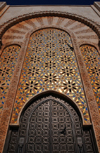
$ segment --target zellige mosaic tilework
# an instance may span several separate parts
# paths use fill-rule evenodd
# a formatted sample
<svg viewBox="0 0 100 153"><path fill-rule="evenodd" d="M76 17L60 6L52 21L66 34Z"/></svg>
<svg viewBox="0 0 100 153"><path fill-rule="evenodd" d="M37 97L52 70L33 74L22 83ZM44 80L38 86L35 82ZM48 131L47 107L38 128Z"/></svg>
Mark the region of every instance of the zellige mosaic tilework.
<svg viewBox="0 0 100 153"><path fill-rule="evenodd" d="M12 77L15 67L17 61L18 55L20 51L20 47L16 45L11 45L13 46L9 46L5 48L0 58L0 118L2 113L2 112L4 104L5 104L5 99L6 101L7 94L9 87Z"/></svg>
<svg viewBox="0 0 100 153"><path fill-rule="evenodd" d="M80 47L82 53L86 66L90 79L94 94L95 98L96 99L99 111L100 113L100 57L96 48L92 46L88 45L84 45Z"/></svg>
<svg viewBox="0 0 100 153"><path fill-rule="evenodd" d="M31 35L26 54L19 83L16 97L12 116L11 123L16 123L17 121L18 115L22 107L25 103L27 101L34 95L43 91L50 90L54 90L63 93L67 95L73 100L76 102L82 112L84 117L84 120L87 124L89 121L89 117L87 105L83 89L79 72L73 48L70 36L65 32L63 31L51 28L40 30Z"/></svg>

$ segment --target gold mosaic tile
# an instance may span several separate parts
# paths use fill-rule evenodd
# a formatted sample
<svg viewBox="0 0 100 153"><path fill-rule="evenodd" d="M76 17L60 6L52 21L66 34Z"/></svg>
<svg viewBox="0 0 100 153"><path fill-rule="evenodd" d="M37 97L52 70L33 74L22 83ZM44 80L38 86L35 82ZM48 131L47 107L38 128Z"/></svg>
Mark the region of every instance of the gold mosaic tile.
<svg viewBox="0 0 100 153"><path fill-rule="evenodd" d="M5 102L7 95L7 94L9 87L11 81L15 66L17 61L18 55L20 51L20 47L16 45L11 45L13 46L9 46L3 50L3 52L0 58L0 116L1 116Z"/></svg>
<svg viewBox="0 0 100 153"><path fill-rule="evenodd" d="M26 54L19 83L13 112L11 121L12 123L16 123L17 121L18 115L22 107L25 103L27 101L34 95L43 91L50 90L54 90L65 94L68 96L77 103L80 108L82 112L84 117L84 120L87 124L89 121L89 117L88 110L81 80L73 48L70 36L65 32L63 31L51 28L40 30L31 35Z"/></svg>
<svg viewBox="0 0 100 153"><path fill-rule="evenodd" d="M90 79L94 94L95 98L96 99L99 111L100 113L100 57L98 52L96 48L92 46L88 45L84 45L80 47L85 63Z"/></svg>

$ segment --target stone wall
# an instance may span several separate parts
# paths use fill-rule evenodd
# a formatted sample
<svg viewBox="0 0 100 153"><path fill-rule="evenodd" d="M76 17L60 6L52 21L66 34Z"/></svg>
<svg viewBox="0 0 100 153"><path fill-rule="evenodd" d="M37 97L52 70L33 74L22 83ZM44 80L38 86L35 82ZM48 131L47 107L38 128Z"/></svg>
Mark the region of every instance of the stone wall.
<svg viewBox="0 0 100 153"><path fill-rule="evenodd" d="M56 11L60 12L60 11L62 12L71 13L82 16L89 19L94 21L99 24L100 24L99 16L98 15L93 9L91 6L69 6L66 5L62 6L9 6L8 10L5 12L1 18L0 23L1 24L5 23L7 21L11 20L11 19L16 17L19 16L26 14L28 14L34 12L38 12L38 10L41 11ZM98 4L99 6L99 3Z"/></svg>
<svg viewBox="0 0 100 153"><path fill-rule="evenodd" d="M18 57L17 62L14 68L14 70L6 97L2 108L0 118L1 116L0 131L0 152L2 153L3 148L5 141L7 133L11 118L13 107L15 103L16 92L17 90L20 77L23 64L29 40L31 34L37 30L45 28L51 28L49 27L60 29L65 31L69 33L72 39L72 41L75 52L76 57L80 72L86 98L88 105L91 120L92 121L87 124L93 124L93 126L97 143L99 149L100 151L100 117L97 105L89 79L88 73L85 66L82 55L79 48L81 45L86 44L92 45L97 49L99 54L100 54L100 50L98 44L100 38L98 36L98 31L96 34L94 30L94 25L91 24L92 29L89 25L81 22L77 20L64 17L55 16L51 16L49 15L41 18L42 14L40 17L28 18L27 20L19 22L16 24L8 28L5 32L2 37L2 47L0 51L2 58L2 56L7 46L9 51L9 45L16 45L20 46L20 51ZM99 32L100 18L98 12L99 10L97 6L98 5L99 7L99 2L92 6L16 6L9 6L5 4L7 3L0 3L1 6L3 5L3 7L1 7L1 17L0 22L1 26L1 30L2 32L2 27L6 25L5 23L14 18L18 19L18 16L22 16L22 15L36 12L45 11L43 12L49 11L53 11L69 13L73 14L73 18L75 14L85 18L89 21L94 21L93 23L98 26L98 30Z"/></svg>

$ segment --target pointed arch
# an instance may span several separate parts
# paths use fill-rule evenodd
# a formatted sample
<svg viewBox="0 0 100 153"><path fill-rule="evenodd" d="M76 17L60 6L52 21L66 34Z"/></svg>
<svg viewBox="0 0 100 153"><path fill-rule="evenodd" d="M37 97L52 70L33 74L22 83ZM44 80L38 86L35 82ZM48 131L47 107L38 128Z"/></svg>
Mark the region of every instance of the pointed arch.
<svg viewBox="0 0 100 153"><path fill-rule="evenodd" d="M20 116L21 118L21 116L28 107L33 103L34 103L34 101L38 100L44 96L47 97L49 95L51 95L58 98L61 98L61 100L65 100L70 105L74 108L79 115L82 121L83 125L83 126L87 124L84 123L84 118L82 113L78 105L70 98L68 97L70 96L67 96L63 93L58 92L53 90L46 90L48 91L44 91L40 93L36 94L29 99L23 106L21 109L21 110L18 116L17 123L16 122L15 126L19 126ZM14 124L12 123L9 125L14 126ZM91 125L90 123L89 125Z"/></svg>
<svg viewBox="0 0 100 153"><path fill-rule="evenodd" d="M19 152L20 149L21 152L26 151L33 151L33 152L42 150L44 151L42 152L47 151L51 153L53 149L54 150L61 152L66 152L67 150L69 151L78 152L81 145L82 151L82 152L86 153L90 149L90 145L91 147L92 152L97 153L98 152L96 146L92 140L93 134L90 125L85 126L85 129L82 124L82 119L78 111L80 111L78 109L74 107L74 104L72 100L65 96L54 91L49 90L48 92L43 92L36 97L32 97L26 107L22 112L20 122L20 126L17 126L17 127L13 125L9 127L8 136L5 143L4 152L8 152L12 149L14 151ZM86 140L87 132L90 141L88 143ZM13 142L10 140L15 140L13 145L14 147L12 148L8 146L11 146ZM68 146L68 150L67 147L62 147L64 144ZM85 147L85 146L89 145L89 149ZM57 147L53 147L51 146L55 146L55 142ZM33 143L35 147L33 149ZM13 135L14 132L14 137ZM46 141L41 141L44 140ZM43 147L40 146L42 145Z"/></svg>

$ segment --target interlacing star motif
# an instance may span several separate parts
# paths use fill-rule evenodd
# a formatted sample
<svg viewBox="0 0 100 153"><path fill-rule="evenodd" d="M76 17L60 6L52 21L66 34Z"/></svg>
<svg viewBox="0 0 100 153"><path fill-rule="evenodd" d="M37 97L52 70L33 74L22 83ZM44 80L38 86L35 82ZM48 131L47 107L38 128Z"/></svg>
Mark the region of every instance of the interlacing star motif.
<svg viewBox="0 0 100 153"><path fill-rule="evenodd" d="M96 57L94 57L90 55L90 56L87 57L88 61L89 62L90 62L94 64L96 61L97 63L97 61Z"/></svg>
<svg viewBox="0 0 100 153"><path fill-rule="evenodd" d="M72 90L77 90L76 85L77 84L73 82L69 80L65 82L63 82L64 88L64 90L69 90L67 91L72 92Z"/></svg>
<svg viewBox="0 0 100 153"><path fill-rule="evenodd" d="M50 57L50 58L55 56L55 51L49 51L51 52L47 52L46 51L45 56Z"/></svg>
<svg viewBox="0 0 100 153"><path fill-rule="evenodd" d="M44 82L45 81L49 81L51 83L53 82L57 82L57 76L56 75L52 75L51 73L49 74L44 76L45 78Z"/></svg>
<svg viewBox="0 0 100 153"><path fill-rule="evenodd" d="M61 61L67 63L71 61L71 57L69 57L65 55L64 57L61 57Z"/></svg>
<svg viewBox="0 0 100 153"><path fill-rule="evenodd" d="M8 56L7 58L5 57L3 62L10 63L8 62L13 62L14 58L15 57Z"/></svg>
<svg viewBox="0 0 100 153"><path fill-rule="evenodd" d="M5 67L4 69L0 69L0 76L5 76L5 74L9 74L10 69Z"/></svg>
<svg viewBox="0 0 100 153"><path fill-rule="evenodd" d="M95 47L87 45L85 45L81 47L80 48L83 55L84 60L88 71L89 77L90 75L91 84L93 88L94 94L98 105L99 111L100 113L100 93L99 95L100 91L99 93L100 89L100 80L99 82L100 78L100 65L99 67L100 63L100 59L97 49Z"/></svg>
<svg viewBox="0 0 100 153"><path fill-rule="evenodd" d="M96 74L98 77L100 74L100 68L95 67L91 69L92 73L92 74Z"/></svg>
<svg viewBox="0 0 100 153"><path fill-rule="evenodd" d="M36 63L36 62L40 62L40 57L34 56L36 57L31 57L30 61Z"/></svg>
<svg viewBox="0 0 100 153"><path fill-rule="evenodd" d="M56 63L51 61L50 61L46 63L45 64L46 69L47 67L51 69L52 68L56 67Z"/></svg>
<svg viewBox="0 0 100 153"><path fill-rule="evenodd" d="M28 69L28 74L31 74L33 77L35 74L39 74L39 69L36 69L34 66L32 69Z"/></svg>
<svg viewBox="0 0 100 153"><path fill-rule="evenodd" d="M67 74L68 77L70 74L73 74L73 69L66 67L64 70L63 68L61 73L63 74Z"/></svg>
<svg viewBox="0 0 100 153"><path fill-rule="evenodd" d="M80 103L84 100L85 102L85 98L78 68L70 36L66 32L56 29L50 28L46 28L48 29L44 29L37 31L31 35L27 51L26 50L26 55L24 60L22 73L20 77L18 88L18 90L15 101L18 101L20 104L17 105L17 102L14 106L14 109L19 108L19 111L23 105L22 100L20 97L23 97L23 101L27 101L25 100L28 99L33 95L40 92L50 90L54 90L65 94L68 95L77 103L79 97L82 97L80 101L79 102L79 106L81 109ZM17 115L13 111L12 123L16 123L17 119ZM60 133L64 135L66 134L65 129L66 131L66 126L64 126ZM84 112L88 113L86 109L87 105L86 107L83 103L84 107ZM89 118L87 114L87 118L86 116L84 116L86 119ZM86 60L87 62L87 57Z"/></svg>
<svg viewBox="0 0 100 153"><path fill-rule="evenodd" d="M30 92L31 93L33 89L37 90L37 87L38 83L34 83L32 80L30 83L26 83L26 85L25 90L29 90Z"/></svg>

